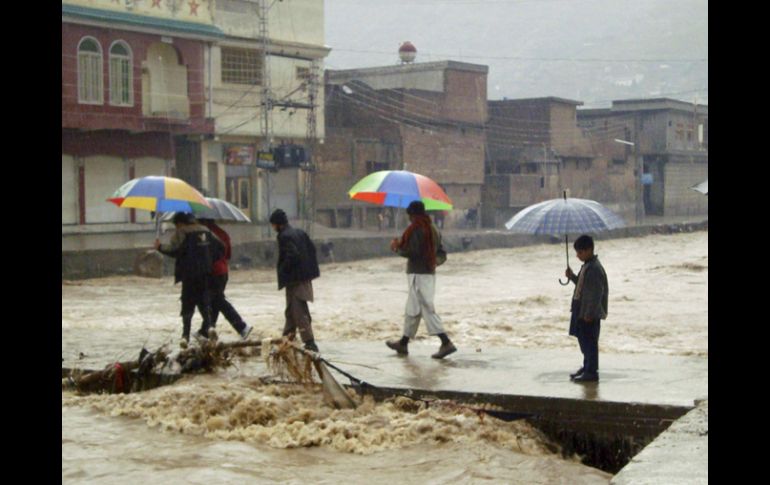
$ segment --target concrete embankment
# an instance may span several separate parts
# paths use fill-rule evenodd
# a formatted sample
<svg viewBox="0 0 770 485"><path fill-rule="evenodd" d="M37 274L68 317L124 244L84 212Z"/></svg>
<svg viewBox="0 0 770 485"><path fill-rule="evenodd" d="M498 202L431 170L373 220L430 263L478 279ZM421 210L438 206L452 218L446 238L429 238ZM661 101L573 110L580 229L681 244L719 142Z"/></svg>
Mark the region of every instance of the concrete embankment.
<svg viewBox="0 0 770 485"><path fill-rule="evenodd" d="M150 249L155 234L147 233L146 238L147 246L123 248L65 249L68 245L63 244L62 257L62 279L67 280L120 275L138 274L137 263ZM392 234L374 233L363 233L335 235L333 230L320 231L313 237L318 250L319 263L341 262L390 256L389 244ZM466 251L525 246L540 244L563 244L564 237L520 235L498 230L460 231L446 230L443 234L444 245L449 254ZM239 269L274 266L277 255L276 241L272 238L261 238L256 240L234 240L231 264L232 269ZM597 240L603 240L644 236L652 234L690 232L708 229L708 219L697 222L680 222L668 224L648 224L628 227L596 234ZM167 275L173 273L173 260L158 257L154 269L150 263L150 272L159 277L161 271Z"/></svg>
<svg viewBox="0 0 770 485"><path fill-rule="evenodd" d="M664 483L674 485L696 485L708 483L708 399L698 402L698 406L676 421L632 459L611 481L611 485L639 485Z"/></svg>

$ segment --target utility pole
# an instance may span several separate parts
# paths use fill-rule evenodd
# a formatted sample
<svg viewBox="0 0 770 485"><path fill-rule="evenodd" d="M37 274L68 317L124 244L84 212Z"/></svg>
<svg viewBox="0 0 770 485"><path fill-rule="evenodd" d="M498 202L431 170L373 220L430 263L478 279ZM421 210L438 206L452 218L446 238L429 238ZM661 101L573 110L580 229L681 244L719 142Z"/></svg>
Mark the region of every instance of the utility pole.
<svg viewBox="0 0 770 485"><path fill-rule="evenodd" d="M636 188L635 193L635 204L636 208L635 212L636 216L636 225L641 224L644 214L644 209L643 205L644 201L642 190L643 190L642 180L643 170L643 160L639 155L640 130L639 112L634 112L634 143L633 147L634 155L634 159L636 170L635 184Z"/></svg>
<svg viewBox="0 0 770 485"><path fill-rule="evenodd" d="M262 58L261 86L262 84L261 97L262 120L261 127L261 153L272 153L272 104L271 81L269 65L269 52L270 44L268 22L268 14L272 5L268 5L271 0L259 0L259 34L261 42ZM252 219L256 221L260 219L259 208L260 204L256 204L258 191L258 176L253 176L252 198L255 202L252 206ZM266 218L269 218L271 212L270 195L270 169L263 171L265 179ZM270 236L270 225L267 223L267 236ZM256 166L253 171L256 172Z"/></svg>
<svg viewBox="0 0 770 485"><path fill-rule="evenodd" d="M317 122L315 106L318 94L318 86L319 68L317 59L313 59L310 64L308 78L308 88L309 106L307 114L306 143L307 148L306 155L306 163L308 168L304 173L302 197L305 225L305 229L308 234L312 236L313 223L315 218L315 194L313 188L313 176L316 166L314 159L315 145L317 138Z"/></svg>

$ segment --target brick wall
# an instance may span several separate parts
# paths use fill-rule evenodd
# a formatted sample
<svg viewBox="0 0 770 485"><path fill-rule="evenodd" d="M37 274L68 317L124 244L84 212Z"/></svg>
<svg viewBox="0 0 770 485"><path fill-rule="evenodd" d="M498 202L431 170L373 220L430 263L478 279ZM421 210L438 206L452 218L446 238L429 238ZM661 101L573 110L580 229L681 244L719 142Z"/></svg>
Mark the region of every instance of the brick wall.
<svg viewBox="0 0 770 485"><path fill-rule="evenodd" d="M708 165L701 163L669 163L665 165L664 214L668 216L681 215L687 215L708 214L708 196L689 188L708 179Z"/></svg>
<svg viewBox="0 0 770 485"><path fill-rule="evenodd" d="M205 117L203 41L173 38L173 46L179 57L179 63L187 68L187 82L190 105L190 122L172 124L161 129L146 126L147 120L142 114L143 93L142 88L142 68L147 59L148 48L154 43L161 43L161 36L121 30L62 23L62 128L108 129L126 129L138 131L174 131L184 133L213 132L213 123L209 123ZM85 36L94 37L102 47L103 91L103 103L96 105L78 103L77 82L77 48L80 41ZM112 43L120 39L128 44L132 52L133 80L133 107L111 106L109 102L109 49Z"/></svg>

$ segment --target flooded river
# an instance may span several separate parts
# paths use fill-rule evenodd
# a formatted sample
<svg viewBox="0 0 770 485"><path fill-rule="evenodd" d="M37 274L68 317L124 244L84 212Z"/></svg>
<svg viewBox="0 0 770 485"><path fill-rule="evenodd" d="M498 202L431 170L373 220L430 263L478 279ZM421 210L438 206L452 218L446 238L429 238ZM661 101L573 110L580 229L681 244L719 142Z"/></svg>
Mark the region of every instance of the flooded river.
<svg viewBox="0 0 770 485"><path fill-rule="evenodd" d="M469 483L608 483L610 474L580 464L578 457L564 460L538 431L522 421L506 423L460 409L421 408L405 399L379 403L365 401L354 411L336 411L323 404L321 393L301 386L268 384L258 378L266 369L245 365L214 375L188 377L172 385L138 394L83 396L62 392L62 479L64 483L268 483ZM537 246L449 254L449 261L438 270L436 306L452 339L462 348L505 347L578 350L575 339L567 336L571 288L558 285L565 266L564 245ZM610 286L609 316L602 326L600 352L708 356L708 231L693 233L598 241L595 249L607 272ZM113 277L62 283L62 354L64 365L98 369L115 360L134 360L141 347L175 346L181 332L178 289L171 278ZM325 265L314 285L316 302L311 305L315 335L322 352L325 341L380 341L399 336L406 293L405 259L395 257ZM279 336L283 323L284 293L277 291L274 270L232 271L226 295L254 330L253 338ZM222 318L217 326L222 340L237 340L234 332ZM571 265L576 271L580 265L570 250ZM427 339L422 325L417 338Z"/></svg>

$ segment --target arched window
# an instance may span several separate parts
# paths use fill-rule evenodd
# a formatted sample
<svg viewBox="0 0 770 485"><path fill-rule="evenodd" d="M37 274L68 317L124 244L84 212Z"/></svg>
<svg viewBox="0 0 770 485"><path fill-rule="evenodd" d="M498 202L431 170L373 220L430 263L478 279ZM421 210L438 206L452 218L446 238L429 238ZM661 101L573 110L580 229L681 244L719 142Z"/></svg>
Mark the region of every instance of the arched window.
<svg viewBox="0 0 770 485"><path fill-rule="evenodd" d="M110 102L111 105L124 106L133 106L133 67L131 51L128 45L122 41L117 41L110 47L109 58Z"/></svg>
<svg viewBox="0 0 770 485"><path fill-rule="evenodd" d="M187 67L181 63L177 50L169 44L159 42L150 45L147 50L147 58L143 64L142 79L142 92L143 112L146 116L155 117L165 117L179 119L189 119L190 103L188 95Z"/></svg>
<svg viewBox="0 0 770 485"><path fill-rule="evenodd" d="M84 37L80 42L78 46L78 102L84 104L103 104L103 99L102 51L100 44L94 38L88 37Z"/></svg>

